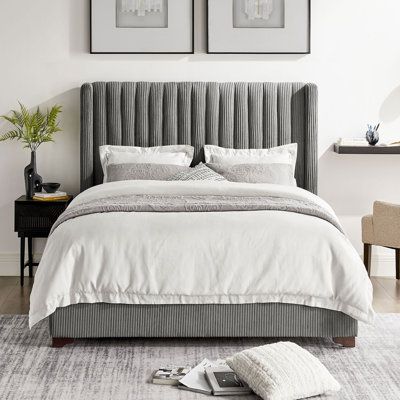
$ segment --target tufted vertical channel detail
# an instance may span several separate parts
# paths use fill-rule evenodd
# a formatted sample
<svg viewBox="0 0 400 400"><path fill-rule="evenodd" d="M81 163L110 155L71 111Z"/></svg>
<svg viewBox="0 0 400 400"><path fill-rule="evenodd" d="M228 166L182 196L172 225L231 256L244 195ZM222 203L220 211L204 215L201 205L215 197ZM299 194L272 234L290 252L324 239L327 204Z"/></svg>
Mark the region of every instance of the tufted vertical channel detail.
<svg viewBox="0 0 400 400"><path fill-rule="evenodd" d="M164 101L163 108L164 112L163 119L163 145L170 145L178 143L178 96L177 83L173 82L171 83L164 83Z"/></svg>
<svg viewBox="0 0 400 400"><path fill-rule="evenodd" d="M201 150L205 143L206 135L206 83L202 82L193 83L192 94L192 134L191 143L195 150L196 157L195 162L197 163L201 161L199 155Z"/></svg>
<svg viewBox="0 0 400 400"><path fill-rule="evenodd" d="M97 82L93 84L93 145L94 175L94 185L102 183L103 177L99 154L98 150L100 146L107 144L107 116L106 93L106 83L102 82Z"/></svg>
<svg viewBox="0 0 400 400"><path fill-rule="evenodd" d="M127 146L135 146L135 109L136 87L136 82L123 82L121 89L121 115L122 137L122 145Z"/></svg>
<svg viewBox="0 0 400 400"><path fill-rule="evenodd" d="M149 101L149 146L161 146L163 143L163 107L164 83L155 83L150 86Z"/></svg>
<svg viewBox="0 0 400 400"><path fill-rule="evenodd" d="M81 128L80 143L81 150L80 155L80 190L83 191L94 185L93 137L93 86L90 84L84 84L81 89L80 96L80 124Z"/></svg>
<svg viewBox="0 0 400 400"><path fill-rule="evenodd" d="M122 129L121 106L121 83L117 82L108 82L106 86L107 127L107 144L114 145L122 145Z"/></svg>
<svg viewBox="0 0 400 400"><path fill-rule="evenodd" d="M248 89L248 126L249 142L248 144L249 148L263 148L263 120L264 122L263 113L263 85L259 83L250 83Z"/></svg>
<svg viewBox="0 0 400 400"><path fill-rule="evenodd" d="M275 83L266 83L264 85L263 123L263 148L267 148L274 147L278 145L278 85Z"/></svg>
<svg viewBox="0 0 400 400"><path fill-rule="evenodd" d="M234 115L235 109L235 88L233 83L220 83L220 100L219 115L219 131L218 144L223 147L230 148L234 148L234 123L235 119Z"/></svg>
<svg viewBox="0 0 400 400"><path fill-rule="evenodd" d="M192 103L192 83L189 82L178 85L178 143L189 144L189 146L192 142Z"/></svg>
<svg viewBox="0 0 400 400"><path fill-rule="evenodd" d="M318 90L316 84L307 84L305 87L305 101L306 105L305 116L306 122L304 146L305 150L304 155L305 159L305 163L304 174L305 172L304 188L314 193L317 193L318 173L318 139L317 135L318 129Z"/></svg>
<svg viewBox="0 0 400 400"><path fill-rule="evenodd" d="M219 125L220 107L220 87L218 83L209 83L207 86L206 109L206 143L213 145L218 145Z"/></svg>
<svg viewBox="0 0 400 400"><path fill-rule="evenodd" d="M151 83L147 82L139 82L136 87L135 110L136 117L135 120L136 125L135 128L135 145L138 146L145 147L149 146L149 103L150 91Z"/></svg>

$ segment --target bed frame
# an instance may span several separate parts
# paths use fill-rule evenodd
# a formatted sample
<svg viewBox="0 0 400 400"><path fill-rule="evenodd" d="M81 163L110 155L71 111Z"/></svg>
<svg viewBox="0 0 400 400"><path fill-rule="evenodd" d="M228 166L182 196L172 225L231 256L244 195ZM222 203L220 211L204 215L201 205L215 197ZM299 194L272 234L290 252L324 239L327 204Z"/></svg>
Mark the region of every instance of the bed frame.
<svg viewBox="0 0 400 400"><path fill-rule="evenodd" d="M81 89L81 191L101 183L103 178L97 147L104 144L121 145L152 146L175 144L192 144L195 148L194 165L203 159L202 145L209 144L238 148L267 148L294 142L298 142L298 156L296 168L297 185L317 194L317 89L314 84L294 83L256 83L172 82L168 83L152 82L97 82L84 84ZM193 337L327 337L344 346L354 347L358 328L357 321L341 312L292 304L270 303L266 304L148 305L135 305L96 303L73 305L57 309L49 318L49 325L54 347L60 347L78 338Z"/></svg>

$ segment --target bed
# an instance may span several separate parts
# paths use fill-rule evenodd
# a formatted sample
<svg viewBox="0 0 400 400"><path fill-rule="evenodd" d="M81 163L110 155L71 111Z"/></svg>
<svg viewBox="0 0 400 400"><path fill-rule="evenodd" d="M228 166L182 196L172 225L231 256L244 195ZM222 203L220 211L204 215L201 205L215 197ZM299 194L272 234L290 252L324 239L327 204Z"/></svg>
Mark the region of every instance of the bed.
<svg viewBox="0 0 400 400"><path fill-rule="evenodd" d="M373 317L371 284L360 259L348 240L334 223L297 212L265 211L256 213L235 211L219 212L206 213L98 213L69 220L55 229L49 240L36 276L31 298L30 325L48 316L53 346L58 347L80 338L193 337L328 337L345 346L355 346L359 320L371 322ZM265 195L264 188L250 188L245 184L228 190L212 183L171 185L164 182L120 183L103 188L103 174L97 149L102 145L153 146L190 143L195 148L194 165L203 159L203 145L210 144L231 148L265 148L292 143L298 143L296 179L299 189L272 188L274 195L282 198L312 201L330 214L330 208L315 196L317 189L317 87L313 84L294 83L132 82L95 82L81 86L81 196L77 203L100 198L104 193L160 195L166 192L181 195L182 190L197 195L205 193L244 196ZM227 253L226 248L241 247L243 239L253 236L259 253L240 258L243 251ZM174 226L174 233L165 233L164 246L159 245L158 232L163 229L160 219ZM233 257L228 267L221 261L221 272L216 274L214 261L224 247L223 257ZM311 247L303 251L307 240L322 251L320 260ZM162 263L172 254L174 269L167 270ZM227 233L226 246L215 247L225 229ZM125 274L127 268L120 266L128 259L135 275ZM281 234L273 243L265 237L275 230ZM300 258L307 272L295 269ZM129 242L122 237L115 241L121 231L129 235ZM154 262L153 249L161 256ZM310 289L310 279L315 279L315 288ZM184 251L191 246L195 256ZM205 256L212 247L213 257ZM304 226L298 230L284 227ZM274 287L286 287L274 293ZM185 294L183 287L193 291ZM231 236L237 231L240 237Z"/></svg>

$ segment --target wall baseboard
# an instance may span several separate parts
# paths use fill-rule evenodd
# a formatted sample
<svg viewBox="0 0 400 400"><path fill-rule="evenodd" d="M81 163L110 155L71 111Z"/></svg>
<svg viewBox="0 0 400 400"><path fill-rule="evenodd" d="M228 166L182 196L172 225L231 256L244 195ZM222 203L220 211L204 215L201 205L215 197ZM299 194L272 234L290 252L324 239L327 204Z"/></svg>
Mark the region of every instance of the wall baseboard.
<svg viewBox="0 0 400 400"><path fill-rule="evenodd" d="M396 276L395 255L381 254L373 254L371 261L371 276L392 277L394 278Z"/></svg>
<svg viewBox="0 0 400 400"><path fill-rule="evenodd" d="M19 257L19 253L0 253L0 276L20 276L19 268L20 262ZM34 261L38 261L41 257L41 253L34 253ZM25 268L24 275L27 276L29 275L29 268Z"/></svg>
<svg viewBox="0 0 400 400"><path fill-rule="evenodd" d="M386 254L373 254L372 256L371 275L374 276L395 277L395 256ZM19 253L0 253L0 276L19 276ZM39 253L34 253L34 260L40 260L41 254ZM25 276L28 275L28 267L25 270Z"/></svg>

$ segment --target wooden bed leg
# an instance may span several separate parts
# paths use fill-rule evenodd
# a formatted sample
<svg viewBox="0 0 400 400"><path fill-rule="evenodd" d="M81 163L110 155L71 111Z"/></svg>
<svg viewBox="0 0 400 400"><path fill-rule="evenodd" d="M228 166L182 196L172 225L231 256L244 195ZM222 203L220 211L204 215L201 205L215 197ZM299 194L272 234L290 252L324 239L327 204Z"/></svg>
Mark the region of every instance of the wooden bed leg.
<svg viewBox="0 0 400 400"><path fill-rule="evenodd" d="M348 348L354 348L356 343L355 337L337 337L333 338L333 340L334 342Z"/></svg>
<svg viewBox="0 0 400 400"><path fill-rule="evenodd" d="M68 344L72 344L74 341L74 339L72 338L57 338L53 337L52 340L52 346L50 347L57 348L61 348Z"/></svg>

